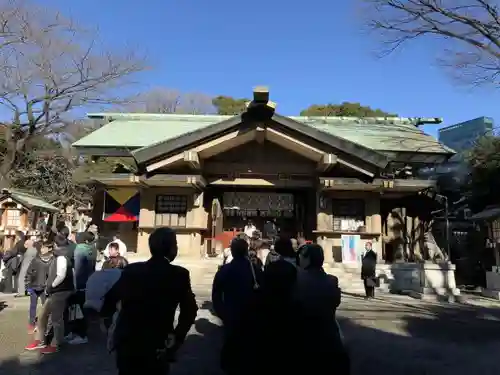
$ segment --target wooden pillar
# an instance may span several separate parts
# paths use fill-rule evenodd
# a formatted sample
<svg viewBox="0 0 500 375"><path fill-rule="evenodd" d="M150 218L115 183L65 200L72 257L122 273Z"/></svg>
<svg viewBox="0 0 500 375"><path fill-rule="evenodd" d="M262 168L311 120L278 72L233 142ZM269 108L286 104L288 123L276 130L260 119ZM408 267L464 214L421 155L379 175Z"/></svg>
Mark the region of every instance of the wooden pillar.
<svg viewBox="0 0 500 375"><path fill-rule="evenodd" d="M423 226L424 224L422 220L418 217L414 217L414 226L413 230L414 234L414 252L416 260L423 260L425 259L424 252L424 230Z"/></svg>
<svg viewBox="0 0 500 375"><path fill-rule="evenodd" d="M380 210L380 194L371 194L365 199L365 204L366 228L367 232L374 234L374 244L373 248L377 251L379 260L382 261L384 257L382 235L382 220Z"/></svg>
<svg viewBox="0 0 500 375"><path fill-rule="evenodd" d="M20 213L20 225L19 229L21 229L23 230L28 227L28 214L27 210L23 208L18 206Z"/></svg>
<svg viewBox="0 0 500 375"><path fill-rule="evenodd" d="M325 194L320 191L316 191L316 230L328 232L333 230L333 222L332 201L330 197L326 194ZM333 251L331 246L328 241L320 241L319 244L323 247L325 259L325 264L332 264L334 261Z"/></svg>
<svg viewBox="0 0 500 375"><path fill-rule="evenodd" d="M332 205L331 198L319 191L316 194L316 231L332 231L333 229Z"/></svg>

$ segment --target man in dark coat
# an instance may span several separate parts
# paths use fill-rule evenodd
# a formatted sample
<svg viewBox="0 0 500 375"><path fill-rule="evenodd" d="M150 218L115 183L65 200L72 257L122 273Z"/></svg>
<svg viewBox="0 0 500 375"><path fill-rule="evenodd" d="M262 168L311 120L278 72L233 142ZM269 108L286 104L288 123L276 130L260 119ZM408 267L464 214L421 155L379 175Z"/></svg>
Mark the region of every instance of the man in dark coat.
<svg viewBox="0 0 500 375"><path fill-rule="evenodd" d="M309 366L307 370L310 374L319 374L332 363L333 367L333 373L340 375L348 375L350 371L350 359L339 326L336 320L336 311L341 301L341 291L338 285L338 278L325 272L323 268L324 258L324 252L322 246L315 244L309 244L302 247L298 257L300 269L298 273L296 291L296 299L307 322L306 341L310 343L304 350L302 354L306 353L315 359Z"/></svg>
<svg viewBox="0 0 500 375"><path fill-rule="evenodd" d="M177 254L177 246L176 233L171 229L163 227L155 230L149 237L149 245L152 257L149 261L130 264L124 270L119 280L107 294L105 302L120 306L119 314L114 332L114 346L119 375L134 374L163 375L167 373L177 350L186 338L188 332L195 320L197 312L197 305L191 287L189 271L182 267L171 264ZM180 308L177 326L173 328L176 308Z"/></svg>
<svg viewBox="0 0 500 375"><path fill-rule="evenodd" d="M362 259L361 277L364 283L366 298L375 298L375 286L377 282L376 273L377 254L373 251L371 243L367 243L365 246L366 251Z"/></svg>
<svg viewBox="0 0 500 375"><path fill-rule="evenodd" d="M212 290L212 299L213 307L217 315L223 322L226 333L232 329L236 320L238 320L241 313L244 308L248 303L260 281L261 270L251 262L248 257L248 243L241 238L235 238L231 243L230 248L232 257L232 261L222 266L216 274L214 278Z"/></svg>
<svg viewBox="0 0 500 375"><path fill-rule="evenodd" d="M4 253L3 257L3 261L5 266L4 273L5 278L4 283L4 293L12 293L17 292L16 296L24 295L24 291L18 291L18 275L21 265L24 254L26 250L25 243L25 236L23 232L17 230L16 235L16 241L13 247L9 250Z"/></svg>

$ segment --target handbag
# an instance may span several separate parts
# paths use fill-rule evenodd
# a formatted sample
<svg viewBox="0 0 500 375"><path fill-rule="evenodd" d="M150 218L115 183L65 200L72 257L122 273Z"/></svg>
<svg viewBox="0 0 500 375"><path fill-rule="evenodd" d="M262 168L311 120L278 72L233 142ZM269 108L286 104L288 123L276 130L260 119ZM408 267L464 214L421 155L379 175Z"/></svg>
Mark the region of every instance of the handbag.
<svg viewBox="0 0 500 375"><path fill-rule="evenodd" d="M371 277L366 279L366 283L368 287L377 287L377 280L378 279L374 278Z"/></svg>

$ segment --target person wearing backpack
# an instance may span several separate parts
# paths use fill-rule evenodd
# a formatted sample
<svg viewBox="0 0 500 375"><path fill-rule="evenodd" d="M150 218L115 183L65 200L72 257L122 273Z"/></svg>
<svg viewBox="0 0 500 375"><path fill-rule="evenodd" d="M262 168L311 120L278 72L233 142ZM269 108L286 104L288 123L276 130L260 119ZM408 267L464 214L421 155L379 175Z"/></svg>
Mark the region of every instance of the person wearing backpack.
<svg viewBox="0 0 500 375"><path fill-rule="evenodd" d="M225 331L230 331L242 311L260 283L261 269L253 265L248 257L248 242L241 238L234 238L231 243L230 249L233 258L231 262L224 265L219 269L214 278L212 289L212 301L214 310L216 314L223 322Z"/></svg>

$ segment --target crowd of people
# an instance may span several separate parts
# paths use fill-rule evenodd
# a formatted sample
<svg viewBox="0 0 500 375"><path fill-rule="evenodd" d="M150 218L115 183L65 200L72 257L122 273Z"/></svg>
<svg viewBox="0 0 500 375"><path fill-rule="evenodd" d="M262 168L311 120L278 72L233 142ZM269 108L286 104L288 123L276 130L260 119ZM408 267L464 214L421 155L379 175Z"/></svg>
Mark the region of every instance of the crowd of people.
<svg viewBox="0 0 500 375"><path fill-rule="evenodd" d="M88 281L95 273L100 251L95 233L89 231L78 233L72 238L68 227L60 226L57 230L42 234L34 240L26 239L23 232L17 232L14 246L2 254L3 270L3 293L15 293L15 297L30 297L28 317L28 334L34 334L34 340L26 346L25 350L39 350L44 354L56 353L63 344L83 344L88 342L87 331L87 321L84 311L85 297ZM116 237L107 247L102 268L125 268L127 261L120 253L119 239ZM37 309L40 301L41 308Z"/></svg>
<svg viewBox="0 0 500 375"><path fill-rule="evenodd" d="M90 316L98 316L108 337L108 350L114 353L119 374L166 374L196 318L198 308L191 286L189 271L171 263L177 255L176 232L168 228L158 228L148 237L151 257L148 261L128 264L123 254L124 244L117 237L105 247L105 260L101 269L96 270L98 250L95 234L90 232L78 233L73 242L64 226L49 240L30 242L19 233L15 246L2 256L11 284L22 277L26 294L30 296L29 331L35 338L24 348L48 354L57 352L68 344L88 343L87 328ZM336 374L350 374L350 358L335 315L342 299L337 277L323 271L324 253L319 245L277 236L270 241L264 240L257 230L250 237L243 232L235 236L225 253L223 261L213 280L212 291L213 312L223 322L224 342L220 358L221 368L229 375L248 375L256 373L318 374L333 368ZM373 255L364 255L367 260L363 273L368 297L374 296L369 281L374 275ZM180 312L174 325L177 308ZM42 304L37 314L39 300Z"/></svg>
<svg viewBox="0 0 500 375"><path fill-rule="evenodd" d="M94 232L77 233L74 241L70 238L68 228L62 227L57 232L37 241L26 240L23 233L17 233L15 245L9 250L2 254L5 292L17 292L16 297L29 296L30 306L28 315L29 333L34 335L34 339L24 348L29 351L38 351L42 354L56 353L72 344L83 344L88 342L87 325L97 317L107 334L109 351L114 353L119 374L165 374L196 318L198 308L191 287L189 271L169 263L177 256L177 241L175 232L167 228L159 228L150 235L149 242L151 257L148 261L129 264L124 256L126 245L116 237L102 251L105 260L99 268L97 262L100 247ZM181 310L174 328L174 318L178 307ZM42 307L37 309L40 300Z"/></svg>
<svg viewBox="0 0 500 375"><path fill-rule="evenodd" d="M302 238L297 241L279 237L272 244L260 238L260 232L254 231L251 238L243 232L233 240L213 283L212 294L213 309L223 322L224 330L224 344L221 355L222 368L230 375L263 373L316 374L333 369L335 374L348 374L350 370L349 356L335 314L342 298L337 278L326 273L323 268L324 258L323 248L316 244L306 244ZM250 360L249 353L255 353Z"/></svg>

